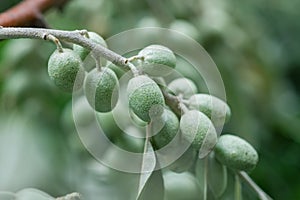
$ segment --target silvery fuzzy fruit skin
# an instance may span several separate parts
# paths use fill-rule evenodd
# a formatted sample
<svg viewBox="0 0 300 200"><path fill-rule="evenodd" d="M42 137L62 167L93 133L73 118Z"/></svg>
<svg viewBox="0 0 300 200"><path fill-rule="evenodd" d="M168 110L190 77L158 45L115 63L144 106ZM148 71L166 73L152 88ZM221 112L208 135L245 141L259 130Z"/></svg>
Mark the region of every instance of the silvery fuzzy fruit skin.
<svg viewBox="0 0 300 200"><path fill-rule="evenodd" d="M128 99L130 108L138 117L144 121L148 122L152 121L150 115L153 114L153 116L161 116L164 110L163 106L165 105L164 97L160 89L156 83L150 78L144 75L143 75L132 78L129 82L127 88Z"/></svg>
<svg viewBox="0 0 300 200"><path fill-rule="evenodd" d="M109 112L116 106L118 99L118 95L119 83L117 77L113 71L111 69L107 68L101 68L101 70L100 71L97 67L90 72L88 74L85 81L84 89L86 97L90 105L98 112Z"/></svg>
<svg viewBox="0 0 300 200"><path fill-rule="evenodd" d="M183 138L192 144L192 145L195 149L199 150L199 157L203 158L204 157L212 150L217 142L217 134L215 129L212 123L208 117L204 114L199 111L195 110L190 110L183 115L180 120L180 128L182 135Z"/></svg>
<svg viewBox="0 0 300 200"><path fill-rule="evenodd" d="M197 88L194 82L187 78L177 78L170 82L167 87L169 91L175 94L176 96L181 95L182 95L183 98L187 99L193 95L197 93Z"/></svg>
<svg viewBox="0 0 300 200"><path fill-rule="evenodd" d="M196 178L189 172L178 173L167 171L166 171L163 176L164 180L165 194L165 200L192 200L201 199L202 193L201 189Z"/></svg>
<svg viewBox="0 0 300 200"><path fill-rule="evenodd" d="M101 36L94 32L88 32L89 38L91 40L96 43L101 45L102 46L107 48L107 45L105 41ZM75 44L73 46L74 53L75 52L79 55L82 60L84 60L86 57L90 52L89 50L79 45Z"/></svg>
<svg viewBox="0 0 300 200"><path fill-rule="evenodd" d="M195 159L196 161L197 154L195 149L190 146L180 157L167 167L169 169L174 172L178 173L182 173L187 171L193 166Z"/></svg>
<svg viewBox="0 0 300 200"><path fill-rule="evenodd" d="M63 52L59 52L58 50L55 50L50 57L48 63L48 73L50 78L54 83L57 87L66 92L70 92L75 91L81 88L83 84L85 76L85 72L82 66L82 62L78 55L71 50L69 49L65 49L64 47Z"/></svg>
<svg viewBox="0 0 300 200"><path fill-rule="evenodd" d="M153 134L155 134L152 138L154 142L157 149L159 149L163 147L169 143L175 136L178 132L179 128L179 121L176 115L171 111L167 109L165 109L163 114L159 117L154 119L151 123L151 127Z"/></svg>
<svg viewBox="0 0 300 200"><path fill-rule="evenodd" d="M258 160L258 155L256 151L248 142L241 138L237 136L226 134L228 135L223 135L220 137L218 142L214 150L216 158L223 164L231 168L236 170L250 172L254 169L257 164Z"/></svg>
<svg viewBox="0 0 300 200"><path fill-rule="evenodd" d="M160 45L150 45L141 50L137 55L144 58L142 61L140 66L144 72L150 75L155 76L164 76L170 74L175 67L176 65L176 57L172 51L168 48L164 46Z"/></svg>
<svg viewBox="0 0 300 200"><path fill-rule="evenodd" d="M198 110L202 112L208 116L212 121L216 127L222 126L225 122L229 121L229 120L231 116L231 112L230 108L227 104L227 103L220 99L214 96L206 94L195 94L190 97L189 102L189 108L192 109Z"/></svg>

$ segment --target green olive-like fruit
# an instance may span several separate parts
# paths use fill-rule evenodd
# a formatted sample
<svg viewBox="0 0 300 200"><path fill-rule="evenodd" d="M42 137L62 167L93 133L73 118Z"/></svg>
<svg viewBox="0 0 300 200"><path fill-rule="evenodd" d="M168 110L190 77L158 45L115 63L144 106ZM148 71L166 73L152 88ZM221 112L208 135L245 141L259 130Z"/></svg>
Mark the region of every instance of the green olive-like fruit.
<svg viewBox="0 0 300 200"><path fill-rule="evenodd" d="M164 46L160 45L150 45L141 50L138 54L138 56L143 58L140 66L143 71L148 74L152 76L164 76L170 74L175 67L176 65L176 58L173 52L168 48Z"/></svg>
<svg viewBox="0 0 300 200"><path fill-rule="evenodd" d="M94 32L88 32L89 39L98 44L99 44L104 47L107 47L107 45L105 41L101 36ZM84 60L90 52L89 50L79 45L75 44L73 46L74 53L75 52L79 55L82 60Z"/></svg>
<svg viewBox="0 0 300 200"><path fill-rule="evenodd" d="M249 172L253 170L257 164L258 160L258 155L256 151L248 142L241 138L237 136L227 134L221 136L214 150L216 158L223 164L231 168L236 170Z"/></svg>
<svg viewBox="0 0 300 200"><path fill-rule="evenodd" d="M144 75L140 75L142 76L138 76L131 79L130 80L127 87L127 91L129 103L129 107L138 117L144 121L149 122L150 122L152 117L156 117L161 116L164 110L163 106L165 105L164 97L160 89L156 83L150 78Z"/></svg>
<svg viewBox="0 0 300 200"><path fill-rule="evenodd" d="M152 138L156 148L159 149L163 147L169 143L175 136L178 132L179 128L179 121L176 115L171 111L167 109L165 109L163 114L159 117L153 119L151 123L151 129L152 135L154 135Z"/></svg>
<svg viewBox="0 0 300 200"><path fill-rule="evenodd" d="M213 148L217 142L217 134L215 129L212 123L208 117L204 114L199 111L195 110L190 110L183 115L180 120L180 128L182 135L183 138L192 144L192 145L195 149L199 150L199 157L202 158L206 156Z"/></svg>
<svg viewBox="0 0 300 200"><path fill-rule="evenodd" d="M119 83L117 77L113 71L111 69L107 68L101 68L101 71L97 68L96 68L89 72L86 78L84 88L85 94L89 103L96 111L101 112L109 112L116 106L118 99L118 95Z"/></svg>
<svg viewBox="0 0 300 200"><path fill-rule="evenodd" d="M167 168L174 172L179 173L185 172L189 170L192 166L193 165L195 160L196 160L197 154L195 149L191 147L189 147L181 156L170 165Z"/></svg>
<svg viewBox="0 0 300 200"><path fill-rule="evenodd" d="M61 52L57 50L53 52L49 59L48 64L48 73L50 78L54 83L57 87L66 92L71 92L79 89L82 87L85 75L85 72L82 66L82 62L79 56L71 50L69 49L64 48Z"/></svg>
<svg viewBox="0 0 300 200"><path fill-rule="evenodd" d="M182 95L183 98L187 99L191 97L193 95L197 93L197 88L194 82L187 78L178 78L169 83L167 87L169 91L177 96L180 95Z"/></svg>
<svg viewBox="0 0 300 200"><path fill-rule="evenodd" d="M163 177L164 181L165 193L165 200L196 200L201 198L202 192L200 187L196 179L190 172L176 173L168 171L164 173Z"/></svg>
<svg viewBox="0 0 300 200"><path fill-rule="evenodd" d="M214 96L206 94L196 94L192 96L191 96L189 100L189 108L191 109L195 109L200 111L207 115L212 121L216 127L222 126L226 122L228 122L231 116L231 112L230 108L227 103L220 99Z"/></svg>

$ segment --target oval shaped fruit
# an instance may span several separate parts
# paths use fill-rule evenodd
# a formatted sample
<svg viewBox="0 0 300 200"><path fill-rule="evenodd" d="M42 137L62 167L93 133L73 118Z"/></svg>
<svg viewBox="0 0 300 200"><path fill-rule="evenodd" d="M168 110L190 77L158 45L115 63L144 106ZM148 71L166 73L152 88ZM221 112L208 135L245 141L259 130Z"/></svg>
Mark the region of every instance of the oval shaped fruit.
<svg viewBox="0 0 300 200"><path fill-rule="evenodd" d="M127 92L128 96L129 104L130 109L141 119L144 121L149 122L151 121L151 118L156 117L162 115L162 114L164 110L163 106L165 105L164 97L160 89L156 83L150 78L144 75L143 75L132 78L129 82L127 88Z"/></svg>
<svg viewBox="0 0 300 200"><path fill-rule="evenodd" d="M57 87L66 92L71 92L79 89L82 87L85 75L85 72L82 66L82 62L79 56L71 50L69 49L63 48L63 52L61 52L57 50L54 51L50 57L48 63L48 73L50 78L54 83Z"/></svg>
<svg viewBox="0 0 300 200"><path fill-rule="evenodd" d="M84 89L86 97L89 103L96 111L101 112L108 112L112 110L116 105L117 104L119 92L118 91L119 87L119 83L117 77L113 71L111 69L107 68L101 68L101 70L100 71L97 67L88 73L88 74L85 81Z"/></svg>
<svg viewBox="0 0 300 200"><path fill-rule="evenodd" d="M258 155L256 151L248 142L241 138L237 136L226 134L228 135L223 135L220 137L218 142L214 150L216 158L223 164L231 168L236 170L249 172L253 170L255 167L258 161Z"/></svg>
<svg viewBox="0 0 300 200"><path fill-rule="evenodd" d="M195 160L196 160L197 154L195 149L191 147L189 147L181 156L170 165L167 168L174 172L179 173L181 173L189 170L193 165Z"/></svg>
<svg viewBox="0 0 300 200"><path fill-rule="evenodd" d="M89 39L98 44L99 44L104 47L107 47L107 45L105 41L101 36L94 32L88 32ZM90 52L89 50L79 45L75 44L73 46L74 53L75 52L79 55L82 60L84 60Z"/></svg>
<svg viewBox="0 0 300 200"><path fill-rule="evenodd" d="M213 148L217 142L217 134L215 129L212 123L208 117L204 114L199 111L195 110L192 110L187 112L181 117L180 122L180 128L182 135L182 137L190 143L191 143L194 148L198 150L199 150L199 157L202 158L206 156Z"/></svg>
<svg viewBox="0 0 300 200"><path fill-rule="evenodd" d="M189 108L198 110L202 112L208 116L216 127L223 126L225 122L229 121L229 120L231 116L231 112L230 108L227 104L227 103L220 99L214 96L206 94L196 94L192 96L191 96L189 100Z"/></svg>
<svg viewBox="0 0 300 200"><path fill-rule="evenodd" d="M164 173L163 177L164 181L165 193L165 200L195 200L201 198L202 194L201 188L200 187L196 179L190 172L176 173L168 171Z"/></svg>
<svg viewBox="0 0 300 200"><path fill-rule="evenodd" d="M165 109L163 114L159 117L153 119L151 123L151 130L152 138L156 148L159 149L163 147L169 143L175 136L178 132L179 128L179 121L176 115L171 111L167 109Z"/></svg>
<svg viewBox="0 0 300 200"><path fill-rule="evenodd" d="M144 72L152 76L164 76L170 74L175 67L176 65L176 58L173 52L168 48L164 46L160 45L150 45L141 50L138 54L139 57L143 57L142 61L140 66Z"/></svg>
<svg viewBox="0 0 300 200"><path fill-rule="evenodd" d="M197 88L194 82L187 78L179 78L175 79L167 85L168 91L172 92L174 95L179 96L177 95L182 95L182 97L186 99L197 93Z"/></svg>

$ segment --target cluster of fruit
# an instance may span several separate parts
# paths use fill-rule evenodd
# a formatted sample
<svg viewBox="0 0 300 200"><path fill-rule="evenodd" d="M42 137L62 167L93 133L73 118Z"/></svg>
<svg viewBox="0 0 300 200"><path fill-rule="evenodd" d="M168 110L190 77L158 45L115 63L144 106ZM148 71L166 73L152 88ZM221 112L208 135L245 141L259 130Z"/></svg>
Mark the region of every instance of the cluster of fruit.
<svg viewBox="0 0 300 200"><path fill-rule="evenodd" d="M249 172L254 169L258 161L258 155L254 148L247 142L241 138L230 134L226 134L219 137L216 130L222 127L229 119L231 115L230 109L226 102L218 98L208 94L201 94L197 92L197 88L195 84L192 80L185 78L177 78L171 81L168 85L164 84L163 78L173 72L176 65L176 56L169 48L159 45L150 45L141 50L137 55L128 60L133 63L138 72L128 82L127 89L128 105L130 109L138 119L144 121L150 128L151 136L151 143L155 149L160 149L166 147L179 133L181 139L191 144L191 147L174 163L169 167L175 171L180 172L186 171L187 162L193 163L197 158L196 153L200 159L205 158L212 150L217 162L236 171L245 171ZM86 74L83 64L83 61L90 52L86 49L78 45L74 45L73 50L64 48L60 51L56 50L51 56L48 63L48 71L50 77L59 88L65 91L70 92L80 89L83 86L86 98L91 107L96 111L102 113L111 112L115 107L118 101L119 91L119 81L115 71L108 67L96 67ZM104 40L97 34L90 32L88 34L91 40L105 47L107 46ZM175 114L174 109L168 105L166 100L169 96L178 103L177 108L180 112ZM184 162L183 169L178 162Z"/></svg>

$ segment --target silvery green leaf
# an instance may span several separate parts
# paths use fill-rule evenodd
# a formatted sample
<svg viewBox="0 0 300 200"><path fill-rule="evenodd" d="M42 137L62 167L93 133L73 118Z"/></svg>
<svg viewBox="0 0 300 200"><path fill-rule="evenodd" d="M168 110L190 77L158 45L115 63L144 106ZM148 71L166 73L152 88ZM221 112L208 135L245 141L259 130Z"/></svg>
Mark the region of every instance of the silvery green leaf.
<svg viewBox="0 0 300 200"><path fill-rule="evenodd" d="M154 171L156 166L156 159L155 154L153 148L151 144L148 140L146 140L145 145L144 154L142 163L140 179L139 181L138 194L136 200L153 200L151 199L159 200L163 200L164 193L163 180L161 171L159 170Z"/></svg>
<svg viewBox="0 0 300 200"><path fill-rule="evenodd" d="M227 168L215 159L215 157L213 153L212 152L209 156L208 161L208 185L215 197L219 197L225 192L227 185Z"/></svg>

